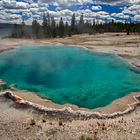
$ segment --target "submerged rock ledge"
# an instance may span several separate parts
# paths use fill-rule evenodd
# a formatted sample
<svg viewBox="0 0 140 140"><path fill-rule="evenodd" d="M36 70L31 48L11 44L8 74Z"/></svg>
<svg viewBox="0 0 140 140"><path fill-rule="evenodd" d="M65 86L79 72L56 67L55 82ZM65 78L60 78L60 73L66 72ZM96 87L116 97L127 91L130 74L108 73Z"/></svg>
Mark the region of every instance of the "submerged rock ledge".
<svg viewBox="0 0 140 140"><path fill-rule="evenodd" d="M3 98L9 99L14 102L16 106L14 107L23 108L32 109L33 111L37 111L37 113L44 114L48 116L54 117L56 118L69 120L73 119L78 120L98 119L113 119L130 113L134 111L140 104L140 95L136 96L133 96L135 100L136 101L132 104L129 104L127 109L123 112L115 112L111 114L105 114L97 112L83 111L80 110L76 111L73 110L69 107L65 107L61 109L58 109L48 108L38 104L25 100L16 95L12 92L10 91L6 91L0 95L0 97L5 97Z"/></svg>

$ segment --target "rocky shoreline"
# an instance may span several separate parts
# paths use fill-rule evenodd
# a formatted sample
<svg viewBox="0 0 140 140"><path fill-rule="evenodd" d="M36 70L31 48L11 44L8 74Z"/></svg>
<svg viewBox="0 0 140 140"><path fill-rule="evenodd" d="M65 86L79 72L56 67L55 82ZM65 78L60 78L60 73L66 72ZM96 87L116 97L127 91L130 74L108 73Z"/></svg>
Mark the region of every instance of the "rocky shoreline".
<svg viewBox="0 0 140 140"><path fill-rule="evenodd" d="M112 119L123 116L124 115L128 114L134 111L140 104L140 95L138 96L134 96L136 102L127 106L130 106L125 111L121 112L115 112L111 114L104 114L97 112L78 111L74 111L69 107L65 107L61 109L57 109L49 108L42 106L38 104L32 103L34 102L27 101L16 95L10 91L8 91L0 95L2 97L4 97L11 100L15 103L15 105L21 108L33 109L33 110L38 112L38 114L43 113L49 115L51 117L53 117L61 119L73 120L80 120L97 119Z"/></svg>

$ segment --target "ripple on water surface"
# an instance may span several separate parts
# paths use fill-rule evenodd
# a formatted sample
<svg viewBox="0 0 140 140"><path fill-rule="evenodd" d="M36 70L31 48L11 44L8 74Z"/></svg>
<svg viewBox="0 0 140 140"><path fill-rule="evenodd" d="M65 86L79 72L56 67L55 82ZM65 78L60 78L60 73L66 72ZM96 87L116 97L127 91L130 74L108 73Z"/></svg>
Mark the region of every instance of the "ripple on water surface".
<svg viewBox="0 0 140 140"><path fill-rule="evenodd" d="M82 107L92 109L105 106L109 104L114 100L118 98L122 97L132 92L140 91L140 73L132 68L131 66L114 55L104 54L92 52L76 47L56 47L52 46L48 47L37 47L30 46L5 52L0 54L0 79L4 80L9 84L16 84L19 89L24 89L36 92L39 95L45 98L46 97L55 102L59 104L64 104L68 103L76 105Z"/></svg>

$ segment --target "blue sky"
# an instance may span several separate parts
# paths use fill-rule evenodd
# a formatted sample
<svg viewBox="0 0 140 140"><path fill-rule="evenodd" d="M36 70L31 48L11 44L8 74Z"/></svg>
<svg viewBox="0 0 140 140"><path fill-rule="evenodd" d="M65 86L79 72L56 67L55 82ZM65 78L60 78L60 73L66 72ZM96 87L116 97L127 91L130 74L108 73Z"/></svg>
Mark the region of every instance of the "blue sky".
<svg viewBox="0 0 140 140"><path fill-rule="evenodd" d="M118 22L122 21L122 22L131 20L134 21L140 21L140 0L0 0L0 23L21 23L24 18L25 23L27 24L31 24L32 20L34 19L38 20L38 22L42 23L42 17L44 13L49 13L58 21L62 16L64 21L70 21L71 17L71 16L75 12L77 21L78 21L81 14L85 14L84 15L85 20L92 21L95 19L99 21L97 22L111 21L112 19Z"/></svg>

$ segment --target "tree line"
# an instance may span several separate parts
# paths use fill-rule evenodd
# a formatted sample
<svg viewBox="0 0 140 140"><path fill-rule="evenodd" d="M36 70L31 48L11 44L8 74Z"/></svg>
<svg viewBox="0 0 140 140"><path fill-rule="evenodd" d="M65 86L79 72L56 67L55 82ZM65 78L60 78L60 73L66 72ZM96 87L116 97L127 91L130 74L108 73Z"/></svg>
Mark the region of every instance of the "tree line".
<svg viewBox="0 0 140 140"><path fill-rule="evenodd" d="M131 33L140 34L140 23L127 22L123 23L119 22L114 22L114 20L110 21L112 22L98 23L94 18L92 23L84 20L84 16L83 13L80 17L79 21L76 20L76 18L75 14L72 15L71 20L71 21L67 22L69 21L64 22L62 16L59 21L60 22L56 22L56 21L48 12L48 14L43 16L43 21L41 25L37 20L33 20L31 26L25 25L24 21L23 23L19 25L15 24L13 25L11 33L11 37L18 38L51 38L60 37L71 36L75 34L81 34L85 33L92 34L108 32L126 32L128 36Z"/></svg>

